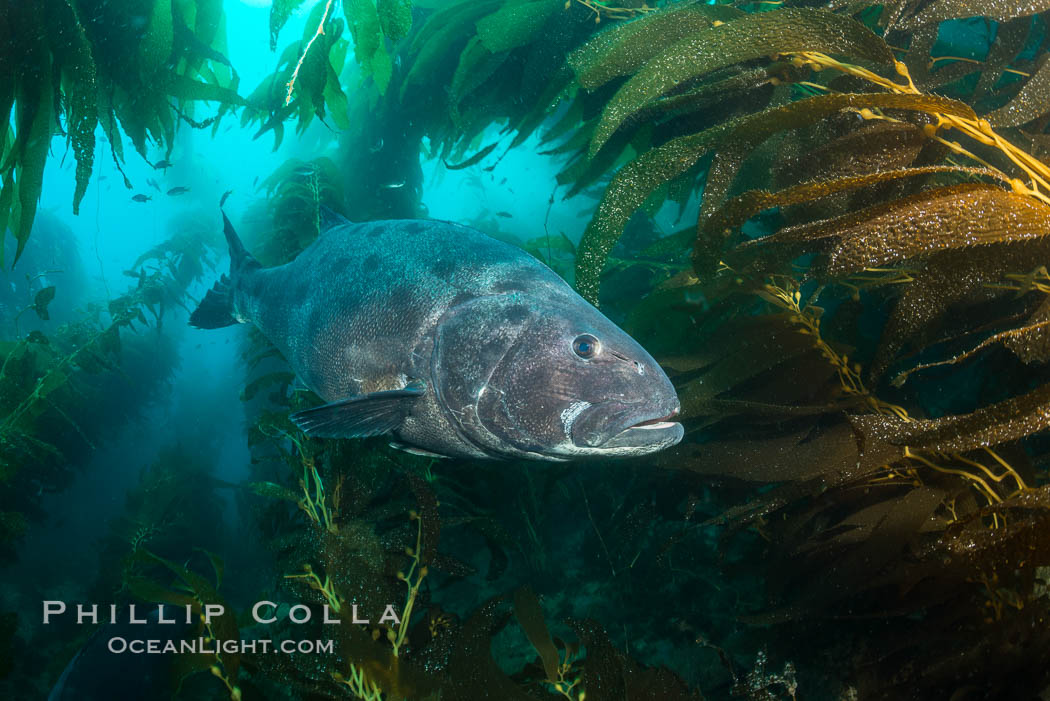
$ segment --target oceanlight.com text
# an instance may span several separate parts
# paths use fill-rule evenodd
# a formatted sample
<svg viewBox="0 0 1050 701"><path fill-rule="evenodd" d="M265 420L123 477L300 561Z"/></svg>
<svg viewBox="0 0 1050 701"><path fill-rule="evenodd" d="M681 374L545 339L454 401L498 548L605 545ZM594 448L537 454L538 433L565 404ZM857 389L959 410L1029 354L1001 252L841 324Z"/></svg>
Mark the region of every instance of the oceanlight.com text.
<svg viewBox="0 0 1050 701"><path fill-rule="evenodd" d="M269 639L237 640L219 640L203 637L181 640L131 639L115 636L108 641L107 647L110 653L121 654L255 654L281 653L286 654L330 654L334 652L334 640L293 640L289 639L276 641Z"/></svg>

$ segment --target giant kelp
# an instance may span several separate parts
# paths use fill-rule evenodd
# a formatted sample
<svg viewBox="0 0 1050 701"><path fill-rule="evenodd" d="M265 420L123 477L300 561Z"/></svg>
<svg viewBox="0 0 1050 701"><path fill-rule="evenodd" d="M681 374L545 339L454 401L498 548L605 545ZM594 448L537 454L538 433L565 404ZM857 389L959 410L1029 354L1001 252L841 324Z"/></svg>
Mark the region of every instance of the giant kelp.
<svg viewBox="0 0 1050 701"><path fill-rule="evenodd" d="M39 3L7 2L0 5L0 23L4 38L0 51L0 72L6 77L0 90L0 114L7 126L0 144L0 230L10 229L18 244L14 260L19 257L31 232L53 134L65 135L77 162L73 212L77 213L92 174L96 156L95 128L101 127L108 140L117 169L122 169L125 135L144 159L150 143L171 149L180 120L203 127L185 115L186 106L198 101L219 102L220 112L245 103L237 94L237 78L224 54L225 30L221 0L147 0L143 1L49 0Z"/></svg>

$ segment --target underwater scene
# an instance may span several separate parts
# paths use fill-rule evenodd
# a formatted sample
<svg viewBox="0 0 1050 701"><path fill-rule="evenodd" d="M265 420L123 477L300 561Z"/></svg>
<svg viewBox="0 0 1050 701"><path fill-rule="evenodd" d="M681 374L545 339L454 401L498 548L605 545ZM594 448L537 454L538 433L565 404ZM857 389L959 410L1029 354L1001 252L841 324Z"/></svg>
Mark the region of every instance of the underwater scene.
<svg viewBox="0 0 1050 701"><path fill-rule="evenodd" d="M0 469L0 699L29 700L685 701L689 700L1048 699L1050 688L1050 0L0 0Z"/></svg>

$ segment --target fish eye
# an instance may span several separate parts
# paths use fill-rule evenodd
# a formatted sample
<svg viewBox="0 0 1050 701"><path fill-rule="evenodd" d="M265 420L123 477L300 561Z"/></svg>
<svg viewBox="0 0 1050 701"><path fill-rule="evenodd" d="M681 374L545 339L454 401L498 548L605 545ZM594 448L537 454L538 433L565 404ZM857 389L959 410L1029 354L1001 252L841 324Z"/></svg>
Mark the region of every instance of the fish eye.
<svg viewBox="0 0 1050 701"><path fill-rule="evenodd" d="M600 350L600 343L598 339L592 335L588 334L581 334L574 339L572 343L572 348L574 353L581 358L588 359L595 357Z"/></svg>

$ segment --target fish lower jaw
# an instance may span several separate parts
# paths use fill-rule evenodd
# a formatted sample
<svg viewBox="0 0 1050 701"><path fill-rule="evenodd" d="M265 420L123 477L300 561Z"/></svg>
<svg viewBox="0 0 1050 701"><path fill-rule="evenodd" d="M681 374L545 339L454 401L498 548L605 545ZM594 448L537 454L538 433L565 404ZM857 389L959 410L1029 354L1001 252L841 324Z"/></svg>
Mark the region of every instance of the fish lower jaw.
<svg viewBox="0 0 1050 701"><path fill-rule="evenodd" d="M684 427L678 422L656 421L651 423L644 423L631 426L598 445L590 446L569 442L560 446L557 452L568 457L634 457L648 455L671 447L679 443L684 435Z"/></svg>

